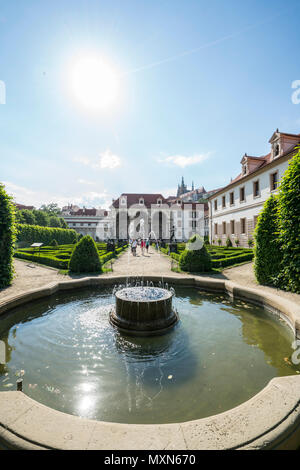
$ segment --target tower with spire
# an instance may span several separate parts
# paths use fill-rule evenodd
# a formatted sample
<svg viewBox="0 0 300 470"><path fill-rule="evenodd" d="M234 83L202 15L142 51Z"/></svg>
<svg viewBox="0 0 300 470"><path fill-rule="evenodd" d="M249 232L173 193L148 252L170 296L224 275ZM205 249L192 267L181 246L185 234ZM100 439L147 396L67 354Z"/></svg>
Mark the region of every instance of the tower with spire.
<svg viewBox="0 0 300 470"><path fill-rule="evenodd" d="M187 186L184 182L184 178L182 175L181 185L178 184L177 194L177 198L178 197L188 192Z"/></svg>

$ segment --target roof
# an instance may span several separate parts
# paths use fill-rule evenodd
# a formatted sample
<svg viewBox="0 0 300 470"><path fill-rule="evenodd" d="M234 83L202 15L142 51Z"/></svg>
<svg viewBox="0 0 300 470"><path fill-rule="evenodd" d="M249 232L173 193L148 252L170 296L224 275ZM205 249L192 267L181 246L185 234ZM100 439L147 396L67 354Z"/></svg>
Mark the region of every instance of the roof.
<svg viewBox="0 0 300 470"><path fill-rule="evenodd" d="M28 206L16 203L15 202L15 207L19 210L33 210L36 208L33 206Z"/></svg>
<svg viewBox="0 0 300 470"><path fill-rule="evenodd" d="M160 194L155 194L133 193L122 193L120 197L113 202L112 205L114 208L118 208L119 204L120 198L125 197L127 198L127 207L129 207L135 204L139 204L140 199L143 198L144 200L144 205L147 207L151 207L152 204L157 204L158 199L162 200L162 203L167 203L168 201Z"/></svg>
<svg viewBox="0 0 300 470"><path fill-rule="evenodd" d="M271 153L261 157L252 157L246 156L249 158L259 160L258 165L246 174L244 175L241 173L233 179L232 179L230 183L219 190L211 196L208 198L210 199L220 192L227 189L236 183L236 182L241 181L256 173L258 171L267 166L275 161L278 161L295 151L296 146L295 146L291 149L290 149L278 157L274 160L271 159ZM299 137L299 144L300 142L300 134L293 135L294 134L289 134L290 135L296 136ZM288 134L284 134L284 135L288 135Z"/></svg>

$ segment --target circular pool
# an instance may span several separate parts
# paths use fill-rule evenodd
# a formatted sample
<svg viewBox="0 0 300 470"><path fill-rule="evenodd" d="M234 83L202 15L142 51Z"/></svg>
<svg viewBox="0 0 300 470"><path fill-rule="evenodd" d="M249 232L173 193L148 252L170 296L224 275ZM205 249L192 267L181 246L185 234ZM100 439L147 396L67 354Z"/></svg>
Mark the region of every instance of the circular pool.
<svg viewBox="0 0 300 470"><path fill-rule="evenodd" d="M0 324L0 339L6 343L7 356L5 365L0 365L0 391L14 390L17 377L23 377L25 394L50 407L71 414L103 421L126 423L167 423L188 421L216 414L234 407L247 400L261 390L274 377L297 374L300 370L291 360L294 336L291 330L280 320L261 308L240 300L231 301L226 295L204 293L195 288L176 288L176 298L172 301L181 319L172 330L163 336L138 338L125 336L109 322L109 313L114 303L111 289L90 288L68 293L62 293L18 307L2 317Z"/></svg>

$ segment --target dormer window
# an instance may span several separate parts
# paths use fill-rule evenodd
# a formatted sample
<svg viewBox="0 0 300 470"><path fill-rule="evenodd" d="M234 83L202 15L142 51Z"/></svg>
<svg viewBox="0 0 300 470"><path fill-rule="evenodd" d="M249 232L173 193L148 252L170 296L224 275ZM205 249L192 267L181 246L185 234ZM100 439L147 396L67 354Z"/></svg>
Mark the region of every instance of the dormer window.
<svg viewBox="0 0 300 470"><path fill-rule="evenodd" d="M243 164L242 171L243 175L246 175L247 173L247 165L245 164Z"/></svg>
<svg viewBox="0 0 300 470"><path fill-rule="evenodd" d="M279 143L278 143L274 145L274 157L275 159L278 155L279 156L280 151L280 147Z"/></svg>
<svg viewBox="0 0 300 470"><path fill-rule="evenodd" d="M139 199L139 204L142 205L144 205L144 199L142 198Z"/></svg>
<svg viewBox="0 0 300 470"><path fill-rule="evenodd" d="M161 206L162 202L162 200L160 199L157 200L157 205Z"/></svg>
<svg viewBox="0 0 300 470"><path fill-rule="evenodd" d="M121 205L126 205L126 198L122 197L124 198L121 198Z"/></svg>
<svg viewBox="0 0 300 470"><path fill-rule="evenodd" d="M181 200L178 200L177 203L179 205L181 205Z"/></svg>

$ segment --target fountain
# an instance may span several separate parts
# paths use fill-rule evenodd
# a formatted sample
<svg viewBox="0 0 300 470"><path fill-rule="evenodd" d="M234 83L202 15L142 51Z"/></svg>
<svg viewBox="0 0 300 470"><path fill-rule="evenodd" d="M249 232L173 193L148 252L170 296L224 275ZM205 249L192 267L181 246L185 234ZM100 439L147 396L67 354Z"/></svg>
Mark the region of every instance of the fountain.
<svg viewBox="0 0 300 470"><path fill-rule="evenodd" d="M110 322L115 326L123 333L136 336L153 336L160 335L165 333L175 326L179 318L177 313L172 306L172 298L174 294L174 290L168 290L160 287L142 286L136 286L123 288L115 291L115 308L110 311Z"/></svg>

